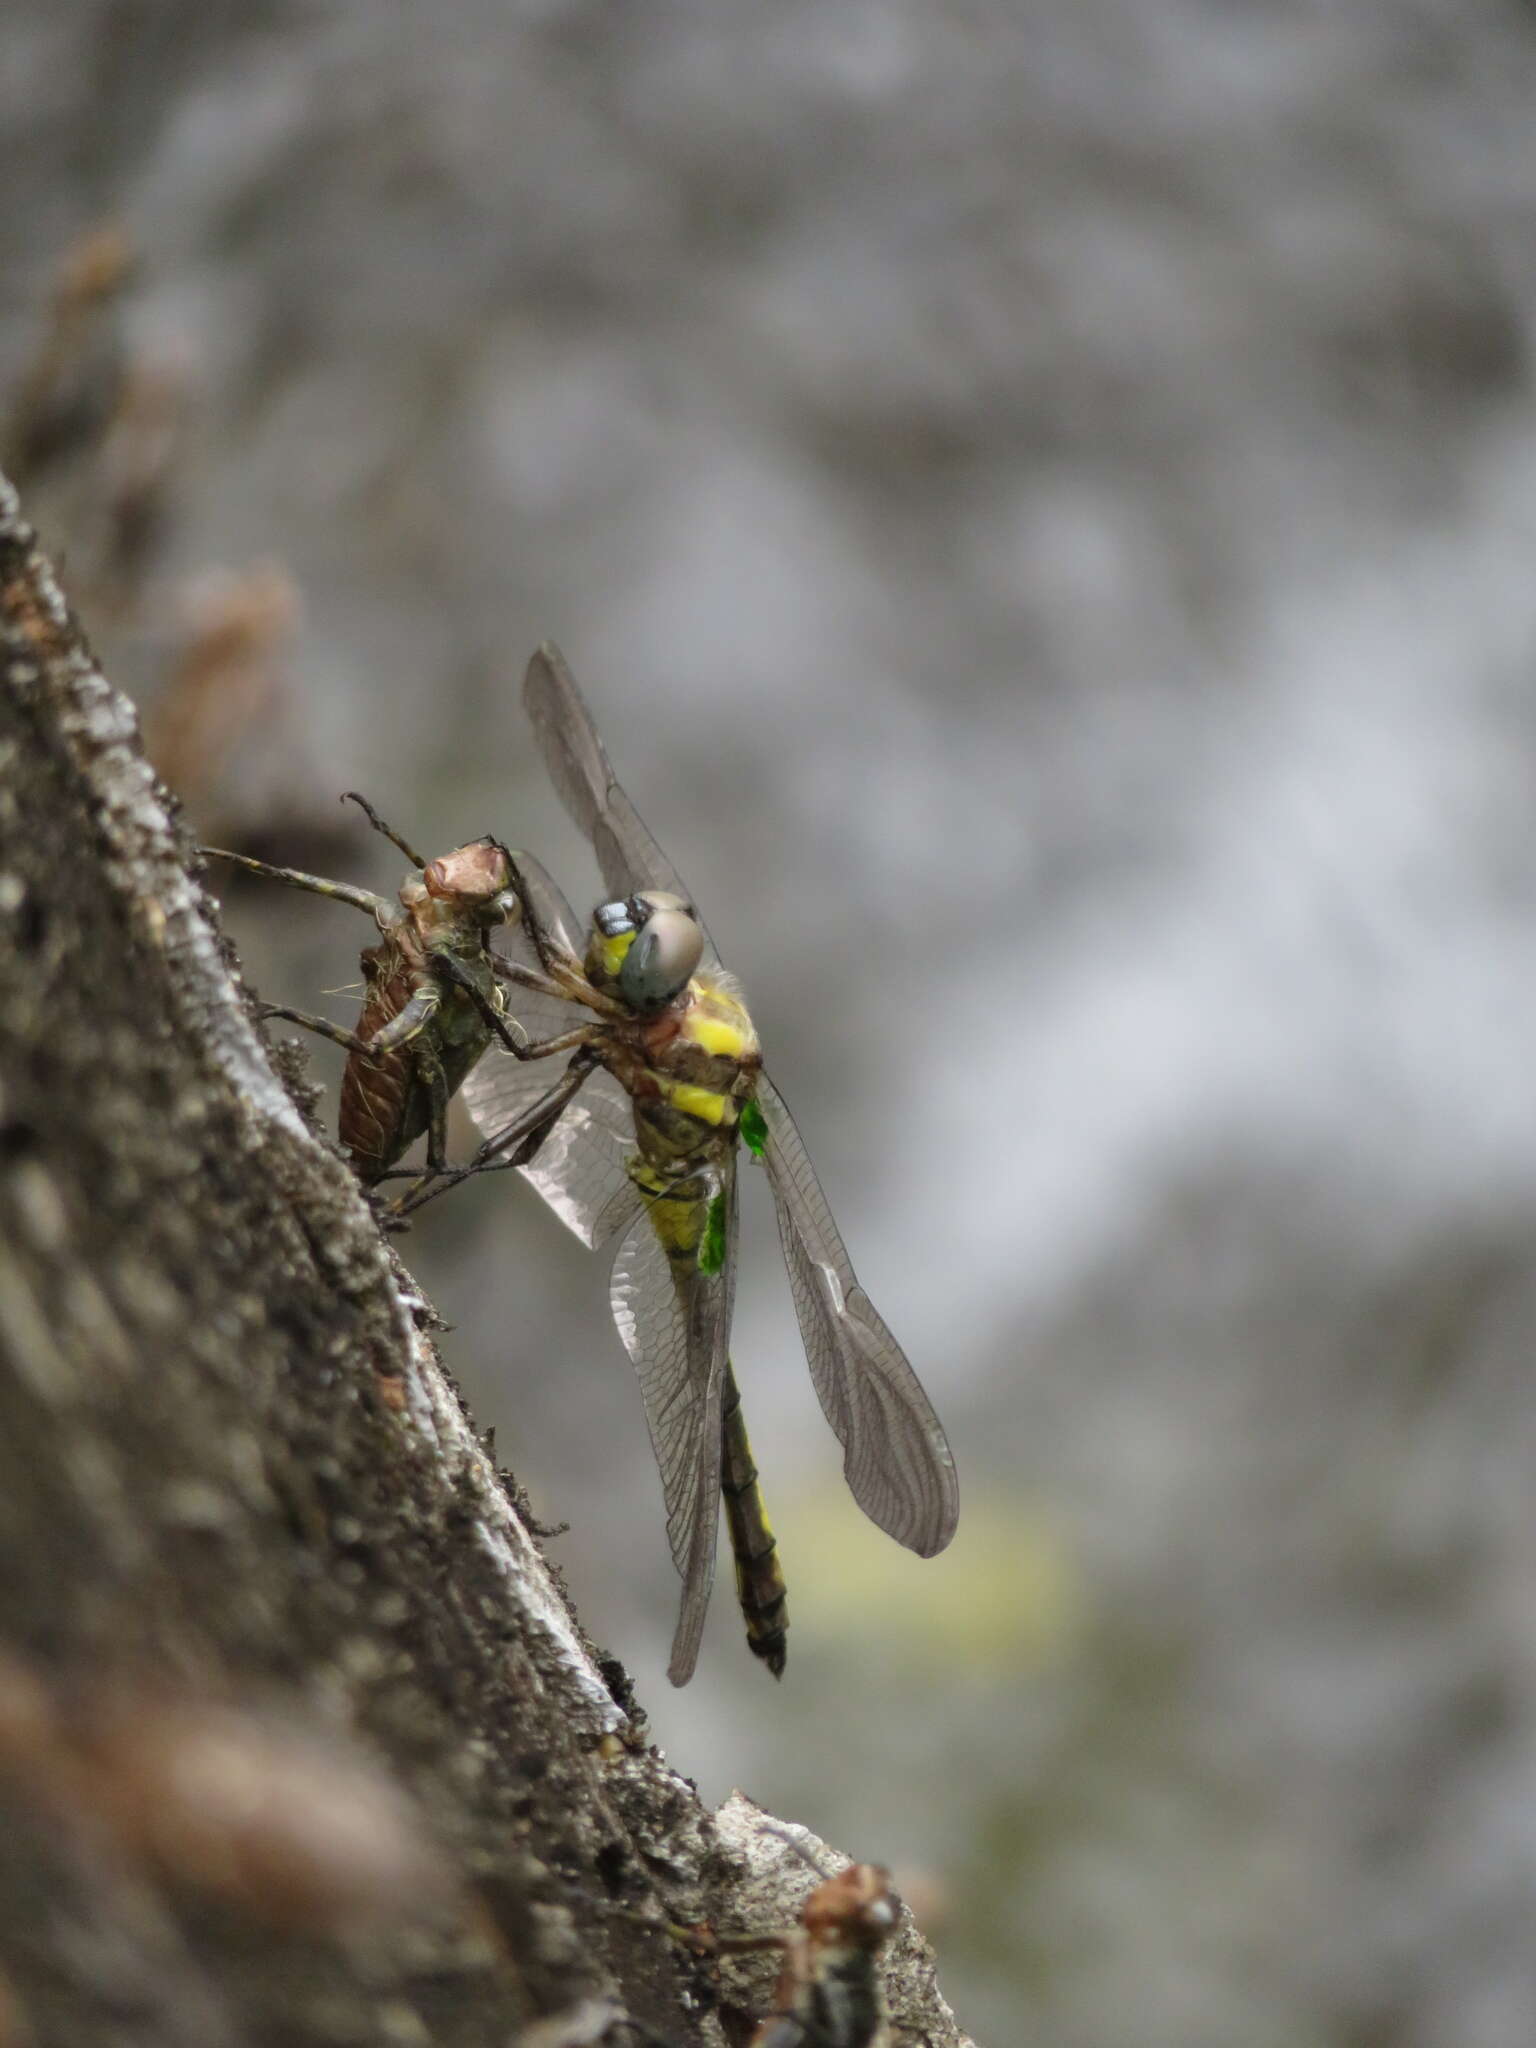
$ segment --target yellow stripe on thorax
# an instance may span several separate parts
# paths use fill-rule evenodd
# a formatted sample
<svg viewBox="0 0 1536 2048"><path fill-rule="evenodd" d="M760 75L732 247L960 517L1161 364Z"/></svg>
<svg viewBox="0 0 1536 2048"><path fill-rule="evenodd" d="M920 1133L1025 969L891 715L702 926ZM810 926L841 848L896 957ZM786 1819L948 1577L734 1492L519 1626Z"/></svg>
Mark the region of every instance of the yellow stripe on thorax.
<svg viewBox="0 0 1536 2048"><path fill-rule="evenodd" d="M711 1056L740 1059L748 1047L751 1034L735 1022L717 1015L710 1015L696 1005L685 1016L681 1034Z"/></svg>
<svg viewBox="0 0 1536 2048"><path fill-rule="evenodd" d="M759 1042L750 1015L734 988L707 971L696 977L691 985L692 1000L681 1022L682 1035L710 1056L738 1061L756 1056Z"/></svg>
<svg viewBox="0 0 1536 2048"><path fill-rule="evenodd" d="M663 1099L672 1107L701 1121L716 1127L736 1119L737 1105L732 1097L694 1084L673 1080L663 1075L652 1073Z"/></svg>
<svg viewBox="0 0 1536 2048"><path fill-rule="evenodd" d="M617 980L620 970L637 934L631 931L609 937L595 932L591 943L597 953L602 972L610 980Z"/></svg>

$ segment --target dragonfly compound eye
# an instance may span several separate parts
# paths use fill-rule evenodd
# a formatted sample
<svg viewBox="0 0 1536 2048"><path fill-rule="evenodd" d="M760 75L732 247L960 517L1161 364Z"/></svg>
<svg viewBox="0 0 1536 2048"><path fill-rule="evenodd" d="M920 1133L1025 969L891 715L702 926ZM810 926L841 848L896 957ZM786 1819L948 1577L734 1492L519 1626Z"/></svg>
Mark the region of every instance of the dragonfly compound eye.
<svg viewBox="0 0 1536 2048"><path fill-rule="evenodd" d="M638 1010L657 1009L677 996L687 984L703 956L703 933L696 920L681 908L666 907L653 910L626 953L618 975L619 992L625 1001Z"/></svg>
<svg viewBox="0 0 1536 2048"><path fill-rule="evenodd" d="M678 894L668 891L647 889L639 891L630 899L629 907L638 924L643 924L651 913L660 910L680 911L692 918L696 916L693 904Z"/></svg>

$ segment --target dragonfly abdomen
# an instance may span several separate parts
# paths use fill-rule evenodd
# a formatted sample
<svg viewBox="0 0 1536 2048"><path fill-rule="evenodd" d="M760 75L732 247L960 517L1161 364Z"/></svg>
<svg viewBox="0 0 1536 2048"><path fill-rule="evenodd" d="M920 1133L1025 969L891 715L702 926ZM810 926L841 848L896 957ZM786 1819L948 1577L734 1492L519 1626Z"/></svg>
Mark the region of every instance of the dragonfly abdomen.
<svg viewBox="0 0 1536 2048"><path fill-rule="evenodd" d="M787 1657L787 1589L778 1558L776 1541L765 1508L733 1370L728 1361L722 1403L722 1459L721 1492L733 1553L737 1589L749 1646L777 1678L783 1673Z"/></svg>
<svg viewBox="0 0 1536 2048"><path fill-rule="evenodd" d="M884 2014L872 1952L853 1950L823 1961L815 1979L800 1988L791 2008L766 2020L753 2040L753 2048L871 2048L881 2036Z"/></svg>
<svg viewBox="0 0 1536 2048"><path fill-rule="evenodd" d="M425 1108L412 1116L414 1061L407 1047L399 1047L378 1055L350 1054L343 1072L337 1132L361 1180L372 1182L393 1166L410 1143L426 1128ZM364 951L363 964L369 987L355 1028L359 1038L370 1039L397 1015L413 993L412 971L397 947L387 942Z"/></svg>
<svg viewBox="0 0 1536 2048"><path fill-rule="evenodd" d="M351 1052L343 1073L337 1132L363 1182L376 1182L431 1125L432 1093L420 1069L423 1050L428 1051L441 1069L447 1096L455 1094L487 1045L490 1034L473 1007L456 988L442 997L431 1028L381 1052ZM417 994L422 977L421 955L388 938L361 956L368 989L355 1029L356 1037L369 1042L391 1025ZM475 978L484 982L487 1002L495 1004L495 984L488 972Z"/></svg>

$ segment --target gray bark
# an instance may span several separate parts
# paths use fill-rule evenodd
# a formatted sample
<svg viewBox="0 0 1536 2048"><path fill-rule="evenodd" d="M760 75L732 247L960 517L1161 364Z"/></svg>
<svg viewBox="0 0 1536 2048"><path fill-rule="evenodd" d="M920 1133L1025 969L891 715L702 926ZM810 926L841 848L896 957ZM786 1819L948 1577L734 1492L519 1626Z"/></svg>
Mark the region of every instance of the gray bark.
<svg viewBox="0 0 1536 2048"><path fill-rule="evenodd" d="M770 1995L762 1970L725 1972L611 1908L733 1928L784 1925L811 1880L778 1845L759 1854L750 1808L735 1804L722 1831L652 1749L620 1668L595 1656L433 1350L433 1318L340 1157L306 1119L302 1080L286 1085L250 1015L171 801L142 758L132 707L103 680L9 489L0 478L0 914L8 966L0 994L0 2048L342 2043L545 2044L654 2037L674 2045L741 2038ZM905 2039L957 2043L923 1948L908 1928L891 1961L892 2002Z"/></svg>

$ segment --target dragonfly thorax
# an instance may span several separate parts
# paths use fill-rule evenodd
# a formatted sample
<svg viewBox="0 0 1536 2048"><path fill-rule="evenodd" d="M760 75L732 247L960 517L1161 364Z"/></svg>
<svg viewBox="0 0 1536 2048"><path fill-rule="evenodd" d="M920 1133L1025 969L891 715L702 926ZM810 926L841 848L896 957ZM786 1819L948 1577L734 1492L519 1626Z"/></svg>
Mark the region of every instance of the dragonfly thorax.
<svg viewBox="0 0 1536 2048"><path fill-rule="evenodd" d="M734 1147L741 1108L755 1093L761 1068L761 1052L752 1020L729 978L713 968L694 977L680 996L658 1013L638 1016L608 1031L599 1056L633 1100L644 1152L653 1163L691 1159L724 1137Z"/></svg>

